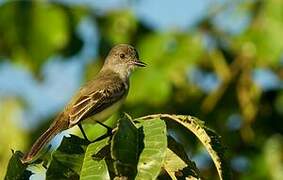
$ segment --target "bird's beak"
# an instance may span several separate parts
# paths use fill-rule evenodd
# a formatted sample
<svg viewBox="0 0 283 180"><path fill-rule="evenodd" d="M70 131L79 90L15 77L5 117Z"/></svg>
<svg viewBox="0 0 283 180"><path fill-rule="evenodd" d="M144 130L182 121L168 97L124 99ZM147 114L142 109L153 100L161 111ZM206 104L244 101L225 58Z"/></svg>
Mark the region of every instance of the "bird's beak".
<svg viewBox="0 0 283 180"><path fill-rule="evenodd" d="M136 66L141 67L146 67L147 64L141 61L137 60L136 60L134 62L133 60L133 64Z"/></svg>

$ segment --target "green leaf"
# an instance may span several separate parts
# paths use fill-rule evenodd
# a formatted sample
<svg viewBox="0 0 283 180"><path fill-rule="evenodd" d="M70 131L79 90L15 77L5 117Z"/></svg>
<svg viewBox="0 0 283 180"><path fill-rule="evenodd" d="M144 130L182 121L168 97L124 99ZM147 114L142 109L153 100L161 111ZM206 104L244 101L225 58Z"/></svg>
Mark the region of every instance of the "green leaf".
<svg viewBox="0 0 283 180"><path fill-rule="evenodd" d="M104 148L107 147L109 140L109 138L106 138L100 141L96 142L95 142L89 145L87 148L83 162L80 178L82 180L94 180L92 179L99 180L106 180L110 179L110 178L107 166L105 159L104 160L105 155L100 155L100 151Z"/></svg>
<svg viewBox="0 0 283 180"><path fill-rule="evenodd" d="M136 178L137 180L142 179L156 179L159 174L161 170L161 168L165 160L167 146L166 127L165 122L161 120L157 117L158 118L148 120L146 121L140 121L140 122L139 126L143 126L144 136L144 148L140 155L137 170L138 168L138 172Z"/></svg>
<svg viewBox="0 0 283 180"><path fill-rule="evenodd" d="M116 133L114 134L111 145L111 155L114 160L115 160L114 165L116 175L121 176L125 176L131 179L133 179L135 176L137 172L137 165L140 152L142 147L141 146L143 145L141 141L142 133L140 130L142 130L142 128L137 129L133 123L130 119L130 118L125 115L124 117L119 120L118 129Z"/></svg>
<svg viewBox="0 0 283 180"><path fill-rule="evenodd" d="M181 170L186 167L186 163L173 152L169 149L167 149L165 162L163 166L164 168L170 176L172 179L176 179L175 174L175 172L177 172Z"/></svg>
<svg viewBox="0 0 283 180"><path fill-rule="evenodd" d="M57 150L52 154L53 158L49 167L46 174L46 179L70 179L74 178L78 179L80 173L83 160L86 147L87 147L88 142L85 140L73 135L70 136L72 137L64 137L64 138L61 144Z"/></svg>
<svg viewBox="0 0 283 180"><path fill-rule="evenodd" d="M215 132L208 128L204 126L204 122L194 117L190 116L177 115L161 114L157 114L155 115L151 115L140 118L137 120L145 120L150 121L153 119L159 118L164 120L167 121L176 122L175 126L181 125L191 132L199 139L206 149L210 155L215 165L219 175L220 179L230 179L230 171L226 162L224 158L224 149L221 144L220 142L220 138Z"/></svg>
<svg viewBox="0 0 283 180"><path fill-rule="evenodd" d="M177 142L170 136L168 136L168 148L179 158L186 163L186 168L180 170L185 171L180 174L185 177L191 176L189 177L200 178L200 172L198 168L196 166L195 162L194 162L191 160L189 158L184 148L181 144ZM168 126L167 124L167 128L169 128Z"/></svg>
<svg viewBox="0 0 283 180"><path fill-rule="evenodd" d="M8 166L5 178L5 180L20 180L29 179L29 178L32 174L31 172L26 170L27 166L27 164L22 164L21 160L19 159L22 157L22 153L20 151L16 151L15 154L13 151L13 155L10 160Z"/></svg>

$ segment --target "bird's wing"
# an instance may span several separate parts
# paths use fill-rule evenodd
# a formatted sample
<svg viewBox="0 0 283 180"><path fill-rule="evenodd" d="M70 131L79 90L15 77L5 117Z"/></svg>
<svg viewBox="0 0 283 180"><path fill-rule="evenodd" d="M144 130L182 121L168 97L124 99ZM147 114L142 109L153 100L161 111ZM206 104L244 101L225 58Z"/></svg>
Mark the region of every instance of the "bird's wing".
<svg viewBox="0 0 283 180"><path fill-rule="evenodd" d="M74 102L70 108L69 112L70 126L72 126L78 123L82 120L102 111L113 104L114 103L118 101L125 95L127 90L126 90L125 86L122 82L121 84L115 86L107 89L102 89L93 91L86 95L82 95Z"/></svg>

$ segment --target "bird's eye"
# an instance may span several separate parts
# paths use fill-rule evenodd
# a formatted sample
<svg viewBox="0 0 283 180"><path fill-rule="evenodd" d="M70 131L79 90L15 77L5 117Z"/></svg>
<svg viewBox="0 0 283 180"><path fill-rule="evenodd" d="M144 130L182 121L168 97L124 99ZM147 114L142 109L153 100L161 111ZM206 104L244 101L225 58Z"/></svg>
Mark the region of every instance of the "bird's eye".
<svg viewBox="0 0 283 180"><path fill-rule="evenodd" d="M124 59L125 58L125 54L123 53L122 53L118 56L120 56L120 58Z"/></svg>

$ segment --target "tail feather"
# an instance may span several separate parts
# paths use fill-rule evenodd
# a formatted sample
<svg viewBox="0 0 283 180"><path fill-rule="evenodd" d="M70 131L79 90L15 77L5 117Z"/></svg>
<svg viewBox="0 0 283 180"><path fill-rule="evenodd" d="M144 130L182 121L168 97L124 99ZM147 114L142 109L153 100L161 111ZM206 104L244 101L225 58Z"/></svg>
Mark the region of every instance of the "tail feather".
<svg viewBox="0 0 283 180"><path fill-rule="evenodd" d="M47 130L37 139L28 153L24 155L25 156L21 159L22 163L28 163L34 160L34 159L45 145L49 143L53 138L55 136L59 133L68 128L68 122L66 119L62 119L62 117L63 116L59 115Z"/></svg>

